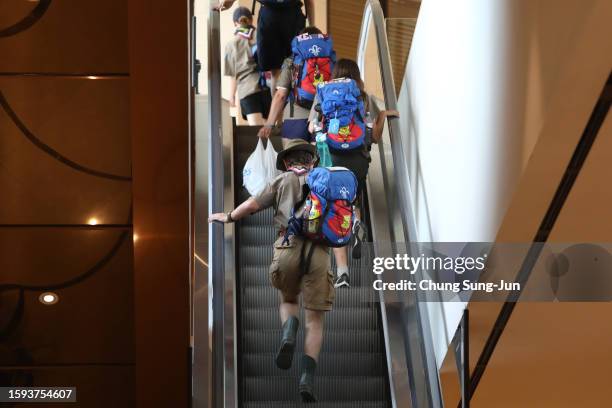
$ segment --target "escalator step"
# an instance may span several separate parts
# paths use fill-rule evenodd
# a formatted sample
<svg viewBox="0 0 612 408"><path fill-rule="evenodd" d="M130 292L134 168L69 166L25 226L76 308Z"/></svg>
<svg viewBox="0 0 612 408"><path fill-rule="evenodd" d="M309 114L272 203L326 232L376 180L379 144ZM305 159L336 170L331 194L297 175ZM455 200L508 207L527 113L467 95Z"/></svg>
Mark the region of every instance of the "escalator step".
<svg viewBox="0 0 612 408"><path fill-rule="evenodd" d="M302 323L298 331L296 351L293 367L289 370L280 370L273 364L281 334L281 325L278 313L279 295L269 282L268 271L272 259L276 230L273 224L273 209L266 209L236 223L237 241L240 246L236 249L237 263L239 306L237 310L239 326L238 331L240 406L244 408L295 408L308 406L314 408L389 408L386 359L381 333L381 325L377 303L379 295L370 288L375 276L372 272L370 257L365 246L363 259L357 261L350 259L351 288L337 290L334 310L326 314L324 340L315 385L315 393L321 402L314 404L302 404L298 392L298 379L300 360L304 347L304 309L300 308L299 318ZM256 146L258 127L242 127L236 127L234 148L235 200L238 204L249 198L249 194L242 186L242 172L244 164ZM277 135L271 139L277 152L281 150L281 139ZM335 271L334 260L331 255L332 271Z"/></svg>
<svg viewBox="0 0 612 408"><path fill-rule="evenodd" d="M270 286L269 273L269 265L242 265L241 280L241 286L245 289L254 286ZM346 290L351 290L354 288L371 288L371 277L368 275L372 275L371 269L365 268L358 270L351 268L349 272L351 276L351 288L347 289L346 288L338 289L336 293ZM378 294L374 295L378 297Z"/></svg>
<svg viewBox="0 0 612 408"><path fill-rule="evenodd" d="M315 381L315 394L320 401L378 401L386 398L386 387L385 380L380 377L359 377L355 376L343 377L328 377L316 376ZM297 401L299 396L297 391L299 378L249 377L244 377L243 388L243 396L250 401L266 401L270 400L285 401Z"/></svg>
<svg viewBox="0 0 612 408"><path fill-rule="evenodd" d="M376 307L375 303L378 299L378 293L369 287L352 287L339 289L335 291L336 297L334 304L334 309L339 309L349 307L354 307L372 308ZM273 287L269 286L263 286L245 287L242 292L243 300L242 307L254 307L259 308L274 307L278 305L278 290Z"/></svg>
<svg viewBox="0 0 612 408"><path fill-rule="evenodd" d="M385 372L384 357L383 353L349 353L341 352L339 353L321 353L319 360L319 365L317 369L321 376L341 376L346 373L350 373L355 376L384 376ZM279 369L274 363L275 353L247 354L243 356L243 364L242 368L244 375L250 377L261 376L282 377L297 378L300 373L300 357L302 353L296 351L291 369L287 370Z"/></svg>
<svg viewBox="0 0 612 408"><path fill-rule="evenodd" d="M375 309L359 308L341 308L326 314L325 319L325 327L331 329L357 330L368 329L379 329L377 312ZM263 330L278 329L280 325L277 308L248 308L242 307L242 314L243 318L242 323L244 328L248 330L253 329Z"/></svg>
<svg viewBox="0 0 612 408"><path fill-rule="evenodd" d="M258 262L253 264L245 263L244 259L241 259L240 266L245 271L241 275L243 288L247 288L251 286L270 286L269 275L269 264L258 259ZM372 288L373 275L370 268L364 268L358 269L351 266L349 269L351 287L338 289L336 292L361 288ZM271 262L273 252L270 248L268 258ZM254 259L254 255L249 252L250 260ZM376 301L378 298L378 293L373 293ZM335 275L335 270L332 265L332 271ZM262 257L265 255L257 255L257 257Z"/></svg>
<svg viewBox="0 0 612 408"><path fill-rule="evenodd" d="M265 227L250 225L244 225L240 227L240 232L241 242L246 244L263 243L269 243L270 245L276 240L277 236L276 229L271 226L266 228Z"/></svg>
<svg viewBox="0 0 612 408"><path fill-rule="evenodd" d="M240 262L240 266L268 266L271 264L273 253L273 251L270 244L266 245L249 245L243 242L239 250Z"/></svg>
<svg viewBox="0 0 612 408"><path fill-rule="evenodd" d="M366 330L334 330L326 327L322 349L323 352L344 353L381 353L383 349L381 341L380 332L374 329ZM276 330L244 330L242 338L243 352L252 354L255 353L276 353L281 336L280 321ZM296 352L303 350L303 332L301 331L298 335L296 347Z"/></svg>
<svg viewBox="0 0 612 408"><path fill-rule="evenodd" d="M269 265L261 265L259 266L242 266L240 277L241 281L241 287L246 288L253 286L266 286L270 285L269 274Z"/></svg>
<svg viewBox="0 0 612 408"><path fill-rule="evenodd" d="M266 401L264 402L250 402L243 404L243 408L304 408L308 407L313 408L388 408L389 404L385 401L370 401L360 402L354 401L346 402L321 402L314 404L308 404L299 402L279 401Z"/></svg>
<svg viewBox="0 0 612 408"><path fill-rule="evenodd" d="M256 226L260 228L273 228L273 216L274 214L272 209L266 209L266 210L258 212L249 216L244 218L237 223L238 228L245 226Z"/></svg>

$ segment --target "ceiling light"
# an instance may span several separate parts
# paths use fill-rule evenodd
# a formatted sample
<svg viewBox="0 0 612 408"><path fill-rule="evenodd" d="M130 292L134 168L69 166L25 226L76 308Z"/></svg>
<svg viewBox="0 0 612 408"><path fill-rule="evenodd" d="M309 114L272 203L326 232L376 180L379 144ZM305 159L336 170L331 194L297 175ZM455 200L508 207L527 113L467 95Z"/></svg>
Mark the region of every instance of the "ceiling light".
<svg viewBox="0 0 612 408"><path fill-rule="evenodd" d="M39 297L39 300L42 304L47 305L52 305L57 303L59 299L58 295L52 292L44 292L46 293L42 293Z"/></svg>

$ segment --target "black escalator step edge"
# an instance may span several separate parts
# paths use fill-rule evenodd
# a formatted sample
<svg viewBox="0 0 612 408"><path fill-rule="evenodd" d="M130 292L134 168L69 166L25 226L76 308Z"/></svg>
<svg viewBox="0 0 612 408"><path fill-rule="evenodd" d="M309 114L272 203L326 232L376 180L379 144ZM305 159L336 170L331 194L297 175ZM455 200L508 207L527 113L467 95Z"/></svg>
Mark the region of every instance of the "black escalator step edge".
<svg viewBox="0 0 612 408"><path fill-rule="evenodd" d="M377 329L361 330L353 330L349 329L339 330L335 330L327 328L326 326L322 348L322 352L349 353L379 353L383 352L383 346L381 340L380 333ZM278 323L278 328L274 330L247 330L243 332L242 341L243 348L242 351L246 353L276 353L281 336L280 323ZM296 346L296 352L303 350L303 334L299 333Z"/></svg>
<svg viewBox="0 0 612 408"><path fill-rule="evenodd" d="M243 404L243 408L389 408L390 404L385 401L371 401L327 402L310 403L310 404L298 402L278 401L265 401L263 402L250 402Z"/></svg>
<svg viewBox="0 0 612 408"><path fill-rule="evenodd" d="M361 377L357 376L335 377L324 377L320 376L315 376L314 390L318 400L322 402L330 401L380 401L387 397L387 387L382 377ZM243 395L246 400L253 401L267 401L271 399L279 401L296 401L299 396L297 392L299 378L251 377L244 377L243 390Z"/></svg>
<svg viewBox="0 0 612 408"><path fill-rule="evenodd" d="M325 319L325 327L331 329L359 330L366 329L380 329L378 322L378 313L375 309L359 308L342 308L326 314ZM243 328L249 330L259 329L260 330L278 329L280 325L277 308L242 308L243 324Z"/></svg>
<svg viewBox="0 0 612 408"><path fill-rule="evenodd" d="M317 370L317 375L326 377L328 376L335 377L350 373L354 376L358 376L381 377L385 375L384 355L381 353L368 353L324 352L320 354ZM244 354L242 361L242 369L245 376L252 377L260 376L287 377L295 378L300 375L300 352L296 351L292 367L288 370L283 370L277 367L274 360L276 353Z"/></svg>
<svg viewBox="0 0 612 408"><path fill-rule="evenodd" d="M335 310L348 307L359 308L374 308L378 299L378 294L372 287L353 287L347 288L343 288L335 290L335 300L333 306ZM249 308L263 308L274 307L278 305L278 290L269 285L265 286L244 287L242 290L243 299L242 307Z"/></svg>

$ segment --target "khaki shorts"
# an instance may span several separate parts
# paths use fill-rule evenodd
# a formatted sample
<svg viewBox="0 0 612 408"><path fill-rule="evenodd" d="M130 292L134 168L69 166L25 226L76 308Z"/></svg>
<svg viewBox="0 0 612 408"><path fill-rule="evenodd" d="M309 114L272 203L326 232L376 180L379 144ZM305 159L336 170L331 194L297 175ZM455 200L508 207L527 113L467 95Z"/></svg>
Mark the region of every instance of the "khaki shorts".
<svg viewBox="0 0 612 408"><path fill-rule="evenodd" d="M274 253L272 263L270 267L270 280L273 286L282 292L284 302L296 303L301 292L303 299L303 304L306 309L321 311L331 311L335 295L333 283L333 276L331 270L329 248L319 245L315 245L309 268L304 275L302 268L301 257L302 246L306 245L304 253L305 260L312 245L311 241L304 241L301 237L290 236L288 245L281 245L285 237L279 237L274 244Z"/></svg>

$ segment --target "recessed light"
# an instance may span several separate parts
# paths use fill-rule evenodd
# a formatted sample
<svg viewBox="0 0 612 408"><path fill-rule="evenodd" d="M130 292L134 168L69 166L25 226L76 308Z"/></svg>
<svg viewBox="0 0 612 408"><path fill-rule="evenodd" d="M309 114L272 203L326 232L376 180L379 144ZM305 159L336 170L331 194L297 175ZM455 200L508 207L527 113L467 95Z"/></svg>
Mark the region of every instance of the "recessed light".
<svg viewBox="0 0 612 408"><path fill-rule="evenodd" d="M46 293L42 293L39 297L39 300L42 304L47 305L52 305L57 303L59 299L59 297L56 293L50 292L44 292Z"/></svg>
<svg viewBox="0 0 612 408"><path fill-rule="evenodd" d="M92 225L97 225L99 222L97 218L93 217L91 218L87 221L87 224Z"/></svg>

